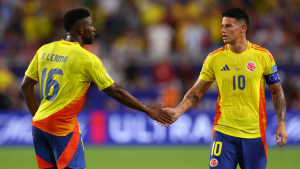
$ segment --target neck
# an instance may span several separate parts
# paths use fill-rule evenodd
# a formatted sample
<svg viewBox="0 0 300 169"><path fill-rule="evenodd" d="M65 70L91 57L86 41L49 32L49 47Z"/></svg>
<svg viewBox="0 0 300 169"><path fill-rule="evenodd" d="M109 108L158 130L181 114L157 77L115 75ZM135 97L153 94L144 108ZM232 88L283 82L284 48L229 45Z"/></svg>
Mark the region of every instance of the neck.
<svg viewBox="0 0 300 169"><path fill-rule="evenodd" d="M239 39L234 42L235 43L230 43L229 46L230 50L235 53L244 53L242 52L246 51L247 47L248 47L248 43L246 39L244 37L243 39Z"/></svg>
<svg viewBox="0 0 300 169"><path fill-rule="evenodd" d="M66 37L65 41L74 42L78 42L82 48L83 44L84 46L83 39L80 37L82 36L71 35L73 34L67 33L67 37Z"/></svg>

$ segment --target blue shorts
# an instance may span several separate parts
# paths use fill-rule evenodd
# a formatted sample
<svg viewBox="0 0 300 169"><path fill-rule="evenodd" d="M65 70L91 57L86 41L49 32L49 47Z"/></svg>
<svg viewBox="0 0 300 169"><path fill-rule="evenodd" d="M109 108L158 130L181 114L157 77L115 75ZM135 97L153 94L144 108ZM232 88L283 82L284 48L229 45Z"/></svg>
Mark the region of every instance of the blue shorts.
<svg viewBox="0 0 300 169"><path fill-rule="evenodd" d="M212 138L209 166L210 169L236 169L238 164L243 169L265 169L267 162L267 158L264 145L263 141L265 141L260 138L250 139L239 138L227 135L217 131L213 132L213 140Z"/></svg>
<svg viewBox="0 0 300 169"><path fill-rule="evenodd" d="M81 169L86 167L85 162L83 146L82 139L80 133L73 132L65 136L55 136L47 133L33 126L32 127L32 132L38 168L64 169L67 168L77 169Z"/></svg>

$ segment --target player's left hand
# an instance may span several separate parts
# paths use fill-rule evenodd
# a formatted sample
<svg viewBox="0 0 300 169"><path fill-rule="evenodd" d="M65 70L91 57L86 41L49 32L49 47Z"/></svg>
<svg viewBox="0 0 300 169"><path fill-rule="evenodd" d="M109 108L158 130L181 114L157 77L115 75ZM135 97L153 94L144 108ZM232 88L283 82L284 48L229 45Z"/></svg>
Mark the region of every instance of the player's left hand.
<svg viewBox="0 0 300 169"><path fill-rule="evenodd" d="M164 124L160 122L157 121L158 125L161 125L163 128L163 126L167 127L173 123L180 117L181 113L175 109L173 108L163 108L162 110L166 111L169 115L172 115L172 118L173 122L172 123Z"/></svg>
<svg viewBox="0 0 300 169"><path fill-rule="evenodd" d="M277 144L281 147L286 144L288 136L287 135L286 129L285 125L279 125L276 132L276 140ZM279 142L279 137L281 137L281 142Z"/></svg>

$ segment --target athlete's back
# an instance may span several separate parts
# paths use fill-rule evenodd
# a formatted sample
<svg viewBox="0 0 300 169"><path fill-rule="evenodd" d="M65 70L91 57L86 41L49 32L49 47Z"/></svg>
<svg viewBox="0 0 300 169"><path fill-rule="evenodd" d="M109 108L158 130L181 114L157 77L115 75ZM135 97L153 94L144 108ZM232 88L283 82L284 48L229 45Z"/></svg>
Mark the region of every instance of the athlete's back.
<svg viewBox="0 0 300 169"><path fill-rule="evenodd" d="M85 94L92 80L96 83L100 90L109 86L114 82L107 73L102 63L98 57L83 49L78 43L74 43L61 40L42 46L37 52L33 60L25 74L35 80L39 81L41 94L41 104L33 119L33 126L34 126L48 133L58 136L63 136L73 131L77 120L76 116L80 111L85 99Z"/></svg>

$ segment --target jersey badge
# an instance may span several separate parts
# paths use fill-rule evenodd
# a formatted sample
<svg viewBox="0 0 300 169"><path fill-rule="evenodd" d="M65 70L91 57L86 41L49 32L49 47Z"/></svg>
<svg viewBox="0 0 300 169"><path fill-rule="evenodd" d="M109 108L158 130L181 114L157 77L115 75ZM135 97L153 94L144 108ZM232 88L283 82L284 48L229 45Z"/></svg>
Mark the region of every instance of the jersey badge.
<svg viewBox="0 0 300 169"><path fill-rule="evenodd" d="M214 158L213 157L210 161L210 166L212 167L216 167L218 164L218 160Z"/></svg>
<svg viewBox="0 0 300 169"><path fill-rule="evenodd" d="M277 72L277 65L275 64L272 68L273 73Z"/></svg>
<svg viewBox="0 0 300 169"><path fill-rule="evenodd" d="M223 67L224 68L220 70L222 71L230 71L230 70L227 64Z"/></svg>
<svg viewBox="0 0 300 169"><path fill-rule="evenodd" d="M251 61L247 63L246 66L247 71L251 72L255 71L257 67L255 63Z"/></svg>

